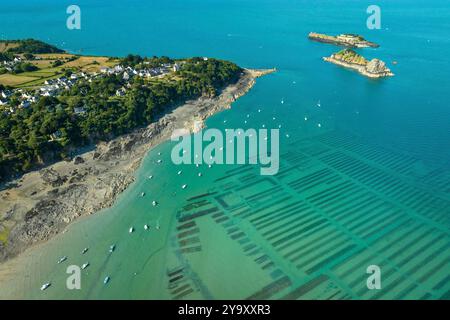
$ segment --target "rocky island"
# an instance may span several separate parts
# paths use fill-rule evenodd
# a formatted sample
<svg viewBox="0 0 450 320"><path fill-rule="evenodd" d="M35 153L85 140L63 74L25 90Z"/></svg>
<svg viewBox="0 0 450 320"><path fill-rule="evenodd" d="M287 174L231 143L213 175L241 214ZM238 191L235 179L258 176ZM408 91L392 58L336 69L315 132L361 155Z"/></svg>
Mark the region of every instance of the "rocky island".
<svg viewBox="0 0 450 320"><path fill-rule="evenodd" d="M333 44L353 48L365 48L369 47L376 48L380 46L375 43L365 40L362 36L354 34L342 34L337 36L333 36L311 32L308 36L309 39L320 42L325 43Z"/></svg>
<svg viewBox="0 0 450 320"><path fill-rule="evenodd" d="M371 78L378 78L383 77L394 76L394 75L384 62L378 59L373 59L369 61L351 49L344 49L339 52L334 54L329 57L322 58L326 61L358 71L361 74Z"/></svg>

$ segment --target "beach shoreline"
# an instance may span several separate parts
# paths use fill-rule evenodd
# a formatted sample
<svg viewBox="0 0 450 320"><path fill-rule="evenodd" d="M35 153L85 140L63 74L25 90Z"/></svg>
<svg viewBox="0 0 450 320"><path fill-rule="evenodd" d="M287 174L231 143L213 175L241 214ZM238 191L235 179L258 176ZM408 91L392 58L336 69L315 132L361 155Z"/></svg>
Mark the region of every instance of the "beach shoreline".
<svg viewBox="0 0 450 320"><path fill-rule="evenodd" d="M223 89L219 96L212 98L200 98L176 107L161 116L156 122L110 141L97 144L94 149L77 156L71 161L61 161L42 169L25 174L20 178L9 183L9 187L0 191L0 260L0 264L18 255L27 249L44 242L63 232L73 222L81 217L91 215L114 204L118 196L134 182L136 172L145 156L151 149L168 140L175 129L187 129L191 132L197 130L198 122L202 123L209 117L223 110L230 108L232 103L245 94L253 87L257 78L276 71L275 69L259 70L245 68L238 82Z"/></svg>

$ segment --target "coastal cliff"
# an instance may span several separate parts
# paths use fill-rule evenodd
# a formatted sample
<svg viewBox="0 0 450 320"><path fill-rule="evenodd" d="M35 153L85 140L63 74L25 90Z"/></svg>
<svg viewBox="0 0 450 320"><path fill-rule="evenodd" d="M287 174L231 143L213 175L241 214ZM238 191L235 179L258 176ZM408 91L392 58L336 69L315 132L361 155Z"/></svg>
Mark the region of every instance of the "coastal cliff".
<svg viewBox="0 0 450 320"><path fill-rule="evenodd" d="M312 32L310 32L308 36L310 40L342 46L353 48L365 48L369 47L376 48L380 46L373 42L368 41L363 37L359 35L353 34L342 34L337 36L333 36Z"/></svg>
<svg viewBox="0 0 450 320"><path fill-rule="evenodd" d="M354 51L350 49L346 49L327 57L322 58L328 62L355 70L361 74L368 77L372 78L389 77L394 75L390 69L386 66L385 62L378 59L373 59L369 61L362 56L358 54Z"/></svg>

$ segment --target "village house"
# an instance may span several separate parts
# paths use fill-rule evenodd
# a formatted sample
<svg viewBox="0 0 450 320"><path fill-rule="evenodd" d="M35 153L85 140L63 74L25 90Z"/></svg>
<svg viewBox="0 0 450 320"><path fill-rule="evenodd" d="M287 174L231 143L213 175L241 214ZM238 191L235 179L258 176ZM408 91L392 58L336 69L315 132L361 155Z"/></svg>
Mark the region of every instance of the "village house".
<svg viewBox="0 0 450 320"><path fill-rule="evenodd" d="M26 100L22 101L19 105L20 108L26 108L30 107L31 103L29 100Z"/></svg>
<svg viewBox="0 0 450 320"><path fill-rule="evenodd" d="M124 96L126 92L126 89L123 87L119 89L116 91L116 96Z"/></svg>
<svg viewBox="0 0 450 320"><path fill-rule="evenodd" d="M86 113L86 109L83 107L75 107L73 110L76 115L82 115Z"/></svg>

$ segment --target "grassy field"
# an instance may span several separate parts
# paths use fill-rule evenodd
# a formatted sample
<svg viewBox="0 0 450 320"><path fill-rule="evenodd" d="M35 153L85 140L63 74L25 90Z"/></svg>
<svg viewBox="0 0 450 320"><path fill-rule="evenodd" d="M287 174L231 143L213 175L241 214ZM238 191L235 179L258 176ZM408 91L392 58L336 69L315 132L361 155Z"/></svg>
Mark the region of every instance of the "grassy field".
<svg viewBox="0 0 450 320"><path fill-rule="evenodd" d="M102 67L110 67L117 64L119 60L111 60L107 57L83 56L78 56L66 53L58 53L56 54L39 54L35 55L36 59L28 61L38 67L40 69L35 71L22 73L16 75L10 74L6 74L0 75L0 84L19 88L32 89L43 85L46 80L57 78L63 75L65 70L69 69L75 72L99 72ZM54 64L58 60L64 63L62 65L55 67ZM5 44L0 42L0 52L5 49ZM9 44L10 46L14 44Z"/></svg>
<svg viewBox="0 0 450 320"><path fill-rule="evenodd" d="M16 43L12 43L4 42L0 42L0 52L3 52L8 49L16 47L20 44Z"/></svg>
<svg viewBox="0 0 450 320"><path fill-rule="evenodd" d="M34 77L27 76L21 75L4 74L0 75L0 84L11 86L15 87L21 85L21 84L36 80L36 78Z"/></svg>

